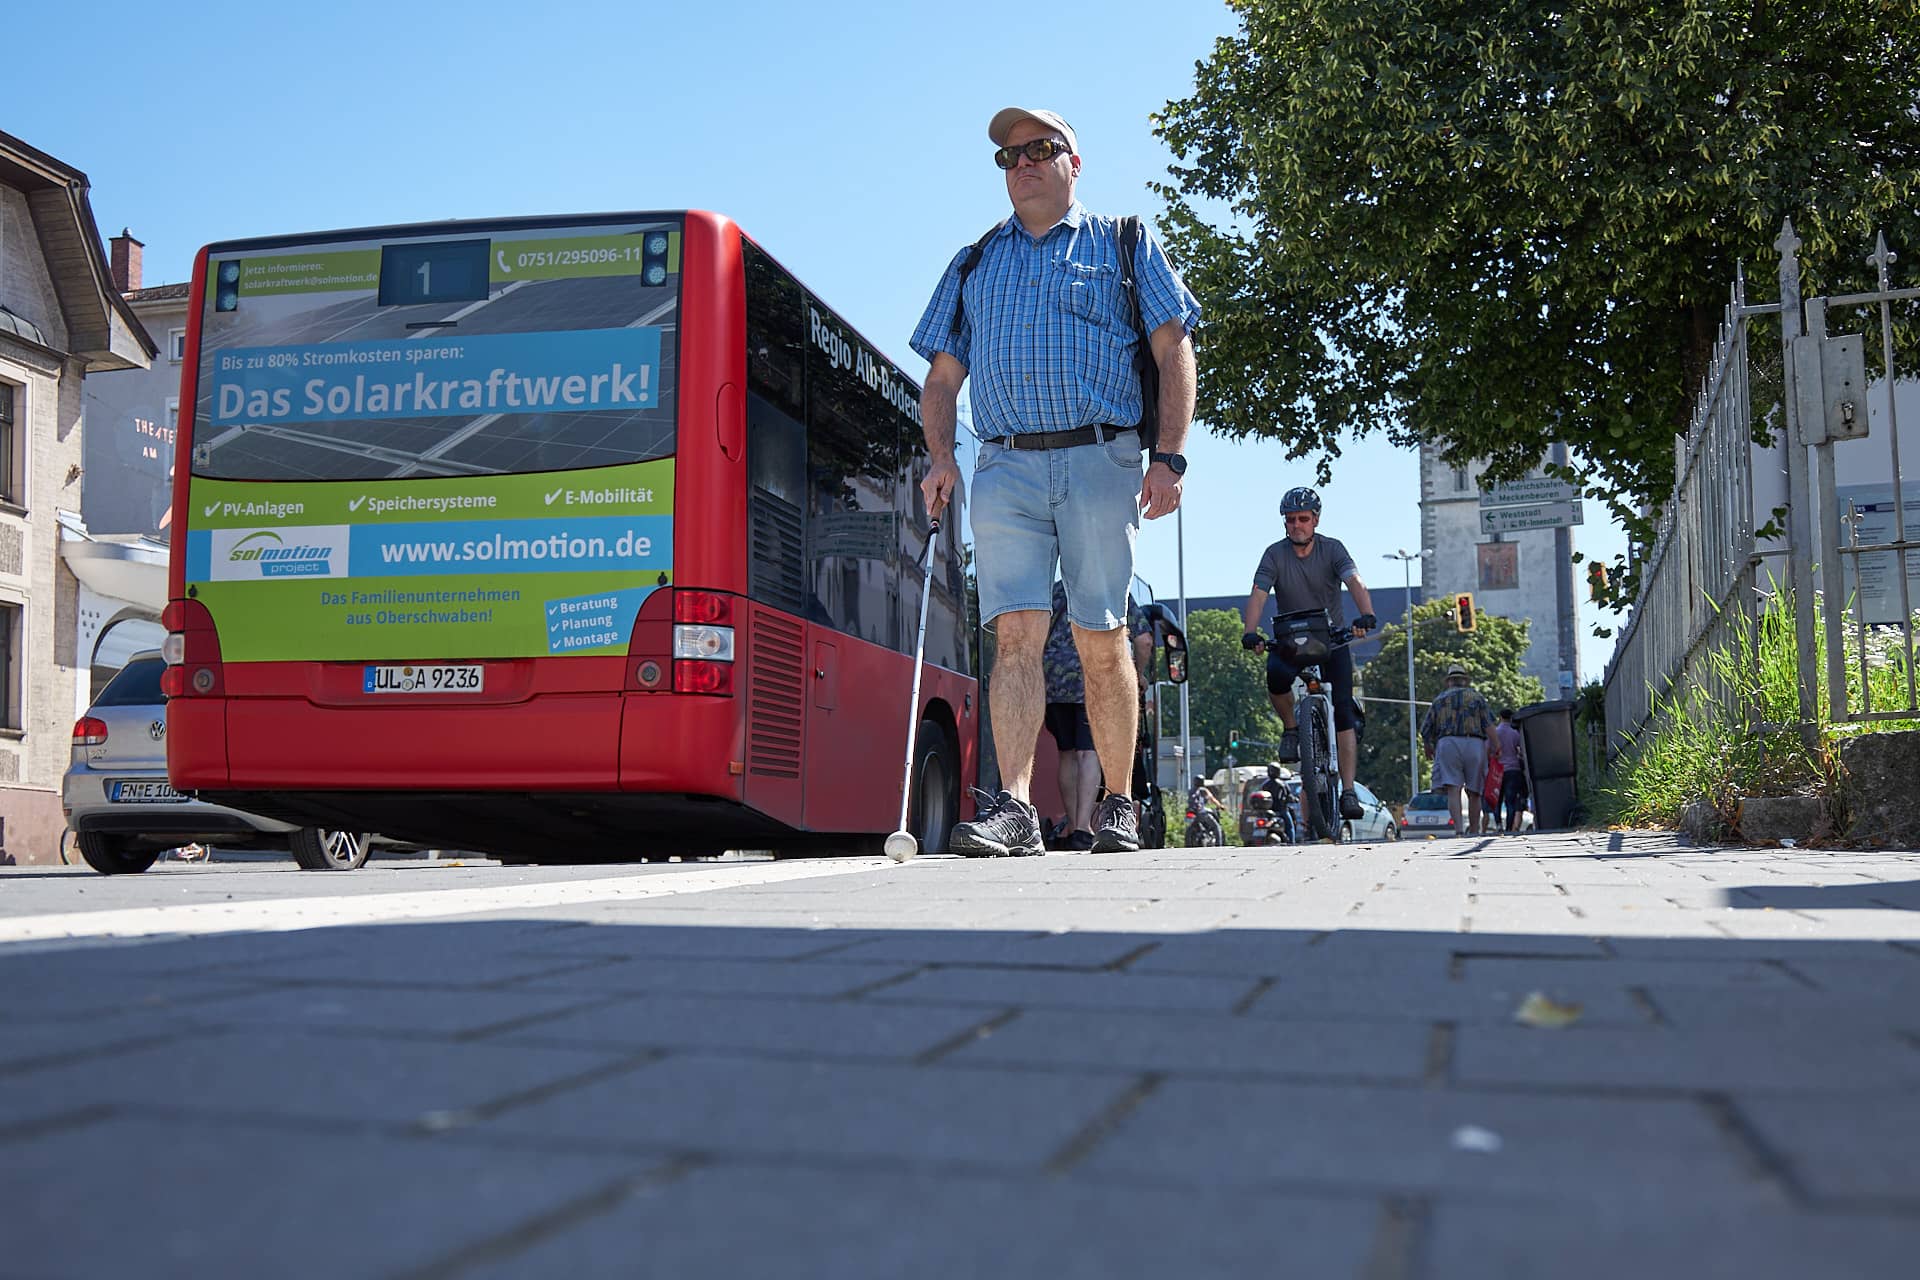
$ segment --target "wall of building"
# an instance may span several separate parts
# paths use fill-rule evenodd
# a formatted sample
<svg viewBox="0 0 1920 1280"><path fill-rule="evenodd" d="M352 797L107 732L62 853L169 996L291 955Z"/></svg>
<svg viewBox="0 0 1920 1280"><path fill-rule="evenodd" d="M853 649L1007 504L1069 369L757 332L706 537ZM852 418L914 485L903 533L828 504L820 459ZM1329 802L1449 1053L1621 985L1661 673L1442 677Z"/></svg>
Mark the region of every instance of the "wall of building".
<svg viewBox="0 0 1920 1280"><path fill-rule="evenodd" d="M1426 598L1462 592L1472 592L1479 611L1529 623L1529 647L1522 670L1540 680L1551 698L1565 687L1577 688L1580 679L1577 639L1570 644L1570 664L1563 664L1560 575L1570 568L1568 557L1577 544L1579 528L1570 529L1563 545L1557 545L1556 530L1531 530L1494 537L1479 532L1479 463L1464 469L1464 482L1431 445L1421 448L1422 545L1435 553L1423 561L1421 581ZM1514 546L1510 586L1505 572L1490 578L1483 573L1482 547ZM1506 568L1500 562L1508 552L1489 551L1489 567ZM1568 630L1578 626L1577 596L1574 603ZM1563 670L1572 684L1563 687Z"/></svg>
<svg viewBox="0 0 1920 1280"><path fill-rule="evenodd" d="M90 532L96 535L141 534L165 540L169 511L175 421L182 365L172 360L171 330L185 326L186 301L155 306L132 300L135 312L162 348L150 368L96 373L86 379L86 463L81 513Z"/></svg>

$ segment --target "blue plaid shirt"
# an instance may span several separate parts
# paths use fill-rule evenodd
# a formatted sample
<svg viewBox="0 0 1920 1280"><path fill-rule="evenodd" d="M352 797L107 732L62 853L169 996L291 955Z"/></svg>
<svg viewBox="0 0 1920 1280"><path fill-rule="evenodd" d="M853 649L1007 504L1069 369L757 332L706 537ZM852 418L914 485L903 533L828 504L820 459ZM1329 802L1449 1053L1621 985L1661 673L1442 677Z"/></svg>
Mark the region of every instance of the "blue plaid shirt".
<svg viewBox="0 0 1920 1280"><path fill-rule="evenodd" d="M988 242L964 289L965 305L960 331L951 331L965 248L949 264L911 340L911 347L930 362L937 353L949 354L968 371L974 427L983 436L1062 430L1097 424L1133 425L1143 416L1140 384L1132 362L1137 339L1119 269L1118 219L1090 213L1076 200L1061 221L1036 240L1011 216ZM1177 319L1190 332L1200 317L1200 307L1145 226L1134 266L1146 331Z"/></svg>

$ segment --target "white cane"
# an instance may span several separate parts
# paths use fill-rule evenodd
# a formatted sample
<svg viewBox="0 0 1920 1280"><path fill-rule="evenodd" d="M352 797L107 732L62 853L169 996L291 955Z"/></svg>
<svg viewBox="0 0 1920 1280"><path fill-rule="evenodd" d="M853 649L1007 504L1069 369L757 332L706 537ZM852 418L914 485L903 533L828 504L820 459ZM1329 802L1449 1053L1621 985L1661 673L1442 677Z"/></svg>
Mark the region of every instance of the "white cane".
<svg viewBox="0 0 1920 1280"><path fill-rule="evenodd" d="M912 692L907 723L907 740L900 808L899 828L885 838L884 852L899 864L911 859L918 853L917 839L907 828L913 766L920 715L919 703L925 636L932 577L933 552L940 526L939 519L931 519L925 554L925 569L914 660Z"/></svg>

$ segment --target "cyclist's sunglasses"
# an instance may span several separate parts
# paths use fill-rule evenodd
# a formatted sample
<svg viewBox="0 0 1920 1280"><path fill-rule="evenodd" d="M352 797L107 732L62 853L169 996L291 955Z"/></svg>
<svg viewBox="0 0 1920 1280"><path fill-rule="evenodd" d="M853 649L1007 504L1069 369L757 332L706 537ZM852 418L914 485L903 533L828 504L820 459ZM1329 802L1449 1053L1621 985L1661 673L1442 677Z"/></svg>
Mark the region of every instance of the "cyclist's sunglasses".
<svg viewBox="0 0 1920 1280"><path fill-rule="evenodd" d="M1047 163L1057 155L1070 154L1071 148L1063 140L1052 138L1040 138L1019 146L1008 146L998 149L994 154L994 160L997 166L1004 170L1012 170L1017 166L1021 153L1036 163Z"/></svg>

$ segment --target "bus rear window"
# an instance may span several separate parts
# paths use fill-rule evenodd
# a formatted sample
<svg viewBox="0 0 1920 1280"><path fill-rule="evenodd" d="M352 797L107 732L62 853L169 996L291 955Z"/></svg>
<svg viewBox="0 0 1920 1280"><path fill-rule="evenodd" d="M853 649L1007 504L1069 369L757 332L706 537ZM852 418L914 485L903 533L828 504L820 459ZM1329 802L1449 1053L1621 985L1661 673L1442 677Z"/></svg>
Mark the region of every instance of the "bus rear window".
<svg viewBox="0 0 1920 1280"><path fill-rule="evenodd" d="M631 219L565 224L464 224L458 235L403 234L220 246L210 253L193 426L192 469L200 477L243 480L311 480L451 477L570 470L670 457L675 447L681 219L641 214Z"/></svg>

